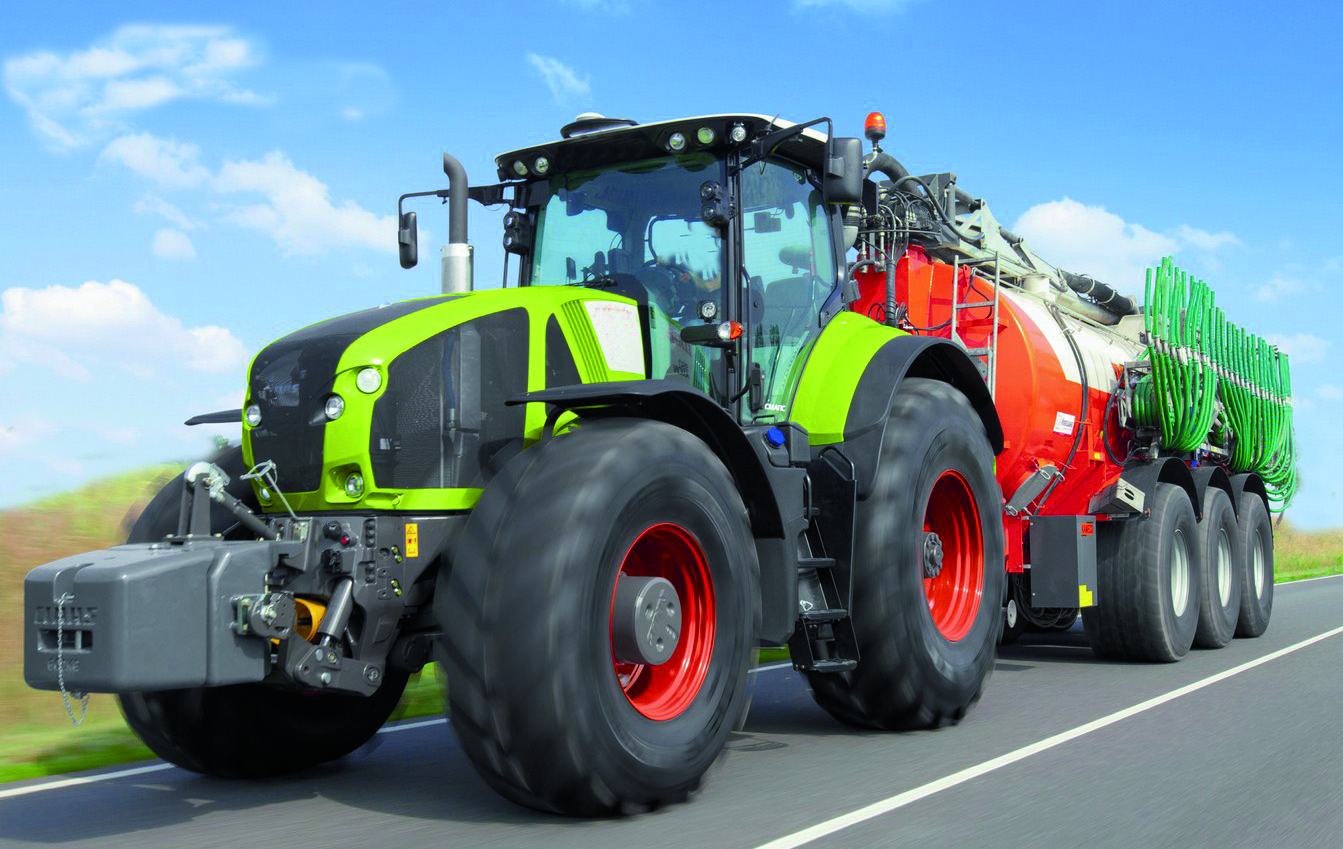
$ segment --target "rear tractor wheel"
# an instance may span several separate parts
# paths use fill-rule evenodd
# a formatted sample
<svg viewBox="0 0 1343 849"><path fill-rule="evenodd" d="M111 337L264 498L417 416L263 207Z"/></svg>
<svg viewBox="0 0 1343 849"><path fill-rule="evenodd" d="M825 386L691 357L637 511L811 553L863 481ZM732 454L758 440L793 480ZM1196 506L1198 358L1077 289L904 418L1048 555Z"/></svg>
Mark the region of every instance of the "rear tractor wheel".
<svg viewBox="0 0 1343 849"><path fill-rule="evenodd" d="M745 508L728 471L703 442L682 430L656 422L611 419L589 423L521 453L486 489L465 528L449 574L440 574L434 610L445 631L442 648L454 729L473 764L491 786L513 802L565 815L596 816L640 811L688 798L744 714L754 634L757 561Z"/></svg>
<svg viewBox="0 0 1343 849"><path fill-rule="evenodd" d="M913 378L903 381L892 404L871 496L857 505L852 582L852 619L861 659L853 672L809 674L816 702L842 722L859 727L894 730L935 727L960 720L978 699L993 663L996 644L1003 633L1005 565L1001 496L993 471L993 455L981 421L963 394L944 382Z"/></svg>

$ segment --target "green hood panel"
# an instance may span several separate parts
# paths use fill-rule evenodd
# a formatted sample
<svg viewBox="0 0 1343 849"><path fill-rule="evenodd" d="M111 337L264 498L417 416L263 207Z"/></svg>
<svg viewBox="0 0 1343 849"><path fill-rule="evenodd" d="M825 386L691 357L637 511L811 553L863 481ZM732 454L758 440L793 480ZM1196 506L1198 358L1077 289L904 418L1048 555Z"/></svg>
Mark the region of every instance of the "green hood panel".
<svg viewBox="0 0 1343 849"><path fill-rule="evenodd" d="M244 424L244 456L249 465L268 458L277 461L281 490L295 511L354 509L437 510L470 508L479 494L479 462L461 462L465 454L487 456L508 442L537 440L547 412L540 403L507 409L501 401L513 393L547 388L547 326L551 326L551 352L555 351L555 325L583 383L645 378L646 346L634 301L597 290L564 286L493 290L412 300L321 322L278 340L258 354L249 374L247 404L262 407L262 422L256 429ZM364 392L355 384L359 373L371 368L380 375L374 392ZM332 393L344 400L344 412L329 422L321 411ZM363 493L347 495L345 482L354 473L363 478ZM284 509L274 494L261 500L265 510ZM457 467L444 452L464 440L473 440L468 447L457 446ZM474 487L456 479L457 471L473 479Z"/></svg>

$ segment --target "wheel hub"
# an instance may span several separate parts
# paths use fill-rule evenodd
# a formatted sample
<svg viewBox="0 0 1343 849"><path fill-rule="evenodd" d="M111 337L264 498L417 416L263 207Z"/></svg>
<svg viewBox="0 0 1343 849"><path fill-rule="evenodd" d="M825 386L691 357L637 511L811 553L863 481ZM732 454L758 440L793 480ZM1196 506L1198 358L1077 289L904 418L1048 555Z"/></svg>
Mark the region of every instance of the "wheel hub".
<svg viewBox="0 0 1343 849"><path fill-rule="evenodd" d="M923 569L925 578L931 579L936 577L941 573L944 559L944 551L942 541L936 532L928 531L925 536L923 544Z"/></svg>
<svg viewBox="0 0 1343 849"><path fill-rule="evenodd" d="M666 578L622 575L615 591L612 613L612 641L616 660L625 663L655 665L666 663L678 647L682 626L681 602L674 587Z"/></svg>

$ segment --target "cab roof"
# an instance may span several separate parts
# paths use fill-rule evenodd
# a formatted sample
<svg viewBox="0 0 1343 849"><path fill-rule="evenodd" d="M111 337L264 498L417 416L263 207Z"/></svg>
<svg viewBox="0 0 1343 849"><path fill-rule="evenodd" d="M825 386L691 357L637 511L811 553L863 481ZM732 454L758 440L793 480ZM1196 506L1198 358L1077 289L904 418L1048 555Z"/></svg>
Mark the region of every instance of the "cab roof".
<svg viewBox="0 0 1343 849"><path fill-rule="evenodd" d="M693 117L595 130L570 137L503 153L495 158L501 180L534 179L565 172L680 153L712 152L719 153L749 145L756 138L773 130L795 126L795 122L749 113L730 113ZM828 136L811 126L779 145L779 151L806 164L821 165ZM669 138L679 131L685 138L685 148L674 152L668 145ZM699 142L698 131L706 127L713 131L713 140L707 144ZM742 142L732 142L731 131L739 124L747 133ZM537 169L537 159L544 160L541 174ZM515 163L521 163L527 173L522 173Z"/></svg>

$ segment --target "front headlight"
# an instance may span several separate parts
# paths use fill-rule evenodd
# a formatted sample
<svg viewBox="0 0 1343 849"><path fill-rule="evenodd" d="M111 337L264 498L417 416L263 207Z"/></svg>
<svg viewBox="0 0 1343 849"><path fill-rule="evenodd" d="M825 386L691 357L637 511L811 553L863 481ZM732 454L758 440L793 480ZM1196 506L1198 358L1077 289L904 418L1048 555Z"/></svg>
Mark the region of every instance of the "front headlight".
<svg viewBox="0 0 1343 849"><path fill-rule="evenodd" d="M345 483L345 491L348 496L352 498L358 498L362 495L364 487L363 479L361 474L357 472L351 472L347 477Z"/></svg>
<svg viewBox="0 0 1343 849"><path fill-rule="evenodd" d="M341 396L333 394L327 398L324 407L324 413L328 420L334 421L341 416L345 408L345 402Z"/></svg>
<svg viewBox="0 0 1343 849"><path fill-rule="evenodd" d="M376 393L381 386L382 379L380 373L376 368L370 367L366 367L358 372L356 376L356 385L359 390L367 394Z"/></svg>
<svg viewBox="0 0 1343 849"><path fill-rule="evenodd" d="M245 413L245 420L248 426L254 428L259 426L262 419L261 412L258 405L253 404L247 407Z"/></svg>

